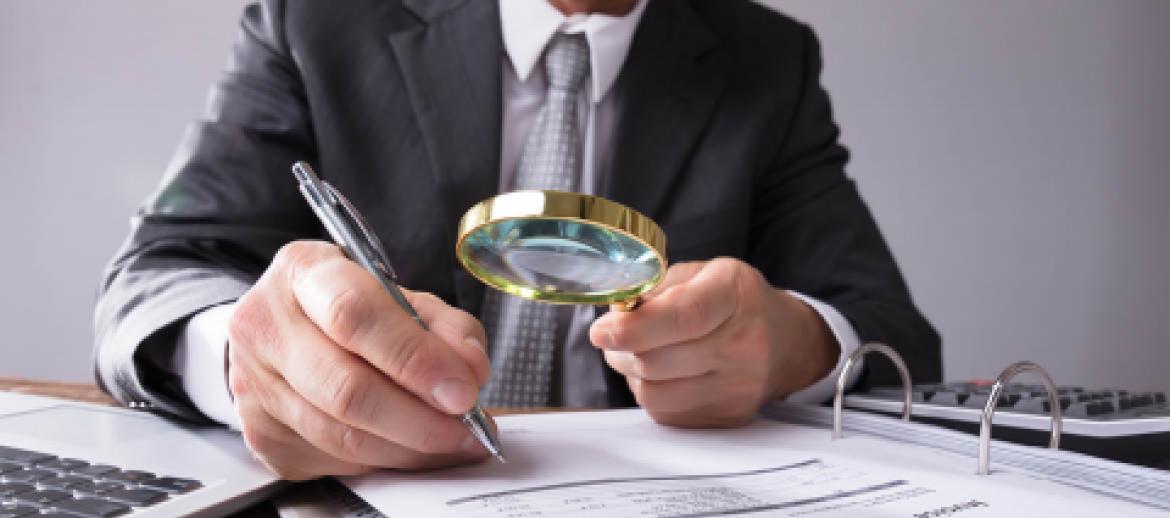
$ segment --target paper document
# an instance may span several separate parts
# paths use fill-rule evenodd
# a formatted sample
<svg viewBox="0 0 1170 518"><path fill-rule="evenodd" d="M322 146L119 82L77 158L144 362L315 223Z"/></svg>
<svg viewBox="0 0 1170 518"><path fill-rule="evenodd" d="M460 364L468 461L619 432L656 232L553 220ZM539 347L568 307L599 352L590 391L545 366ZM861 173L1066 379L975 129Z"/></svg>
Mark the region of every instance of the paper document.
<svg viewBox="0 0 1170 518"><path fill-rule="evenodd" d="M389 517L456 516L466 518L577 517L690 517L731 515L837 517L880 516L902 517L1117 516L1166 516L1157 510L1010 471L979 477L969 459L947 452L859 435L832 442L826 430L765 420L734 430L680 430L654 424L640 409L556 414L509 416L498 419L508 463L486 462L472 466L420 473L384 472L343 480L351 489Z"/></svg>

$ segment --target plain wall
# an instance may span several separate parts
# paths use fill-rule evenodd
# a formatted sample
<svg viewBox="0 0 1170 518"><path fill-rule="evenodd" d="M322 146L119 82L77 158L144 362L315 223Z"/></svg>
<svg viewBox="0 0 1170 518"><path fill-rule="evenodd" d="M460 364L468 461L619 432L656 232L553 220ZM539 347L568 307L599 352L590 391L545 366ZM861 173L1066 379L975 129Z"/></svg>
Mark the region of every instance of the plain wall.
<svg viewBox="0 0 1170 518"><path fill-rule="evenodd" d="M822 40L826 62L825 79L854 159L849 169L879 219L922 309L942 331L947 378L990 378L1014 359L1033 359L1048 367L1059 383L1170 389L1170 348L1162 341L1170 335L1170 278L1163 266L1170 263L1170 183L1164 151L1170 146L1170 1L990 0L980 2L787 0L765 2L813 24ZM224 0L199 2L16 0L0 3L0 217L7 223L0 263L0 376L90 380L91 312L100 270L125 235L132 210L155 187L186 123L200 115L208 86L216 78L235 33L241 2Z"/></svg>

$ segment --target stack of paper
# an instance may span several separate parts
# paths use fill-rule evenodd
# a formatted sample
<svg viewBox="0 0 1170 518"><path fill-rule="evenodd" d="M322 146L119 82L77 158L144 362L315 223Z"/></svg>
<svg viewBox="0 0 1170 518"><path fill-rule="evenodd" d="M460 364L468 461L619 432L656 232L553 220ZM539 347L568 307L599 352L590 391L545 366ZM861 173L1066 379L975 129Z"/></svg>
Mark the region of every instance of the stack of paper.
<svg viewBox="0 0 1170 518"><path fill-rule="evenodd" d="M1028 471L1002 467L993 476L976 476L969 458L948 451L856 433L844 440L832 441L825 429L765 420L734 430L681 430L657 425L639 410L502 417L498 420L509 463L487 462L473 466L422 473L384 472L343 481L354 491L388 516L455 516L471 518L558 516L629 516L686 517L736 514L831 517L882 516L995 516L1166 516L1150 507L1053 482Z"/></svg>
<svg viewBox="0 0 1170 518"><path fill-rule="evenodd" d="M1035 476L1124 499L1132 500L1170 511L1170 472L1126 464L1072 452L1027 446L1001 441L992 441L991 452L992 476L1003 468L1022 470ZM978 437L968 434L940 427L906 422L886 416L846 410L842 420L844 432L862 433L901 442L940 449L970 458L967 465L970 472L975 474L978 451ZM830 408L778 403L765 408L763 412L766 416L784 421L828 428L831 424L832 412Z"/></svg>

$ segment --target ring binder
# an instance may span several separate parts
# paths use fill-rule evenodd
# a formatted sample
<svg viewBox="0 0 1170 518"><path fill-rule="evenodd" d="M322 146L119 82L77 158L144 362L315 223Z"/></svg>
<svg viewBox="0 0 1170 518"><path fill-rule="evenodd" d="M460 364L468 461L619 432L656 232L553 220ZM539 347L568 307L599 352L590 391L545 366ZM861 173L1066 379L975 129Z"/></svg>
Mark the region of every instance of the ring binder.
<svg viewBox="0 0 1170 518"><path fill-rule="evenodd" d="M1045 370L1036 363L1029 361L1021 361L1012 364L1003 371L996 379L990 392L981 417L979 441L978 470L978 475L985 475L989 474L990 456L991 428L995 410L1004 386L1019 373L1031 371L1036 373L1041 380L1049 397L1052 420L1049 449L1058 449L1059 445L1062 426L1062 411L1057 391L1051 378Z"/></svg>
<svg viewBox="0 0 1170 518"><path fill-rule="evenodd" d="M904 394L904 403L902 413L902 420L909 421L911 413L912 395L910 375L903 359L895 350L884 344L876 342L868 342L853 352L846 361L837 379L836 387L833 404L833 416L832 439L839 439L842 435L842 413L844 393L849 375L863 356L871 352L878 352L890 359L897 369L901 378Z"/></svg>

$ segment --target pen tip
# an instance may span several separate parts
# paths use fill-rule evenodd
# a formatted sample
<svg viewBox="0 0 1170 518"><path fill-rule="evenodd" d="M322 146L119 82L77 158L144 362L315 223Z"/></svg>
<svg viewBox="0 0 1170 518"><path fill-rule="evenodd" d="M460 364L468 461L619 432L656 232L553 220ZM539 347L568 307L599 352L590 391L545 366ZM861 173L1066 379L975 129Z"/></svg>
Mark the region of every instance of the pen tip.
<svg viewBox="0 0 1170 518"><path fill-rule="evenodd" d="M502 454L503 453L497 453L493 456L501 463L506 464L507 462L505 458Z"/></svg>

